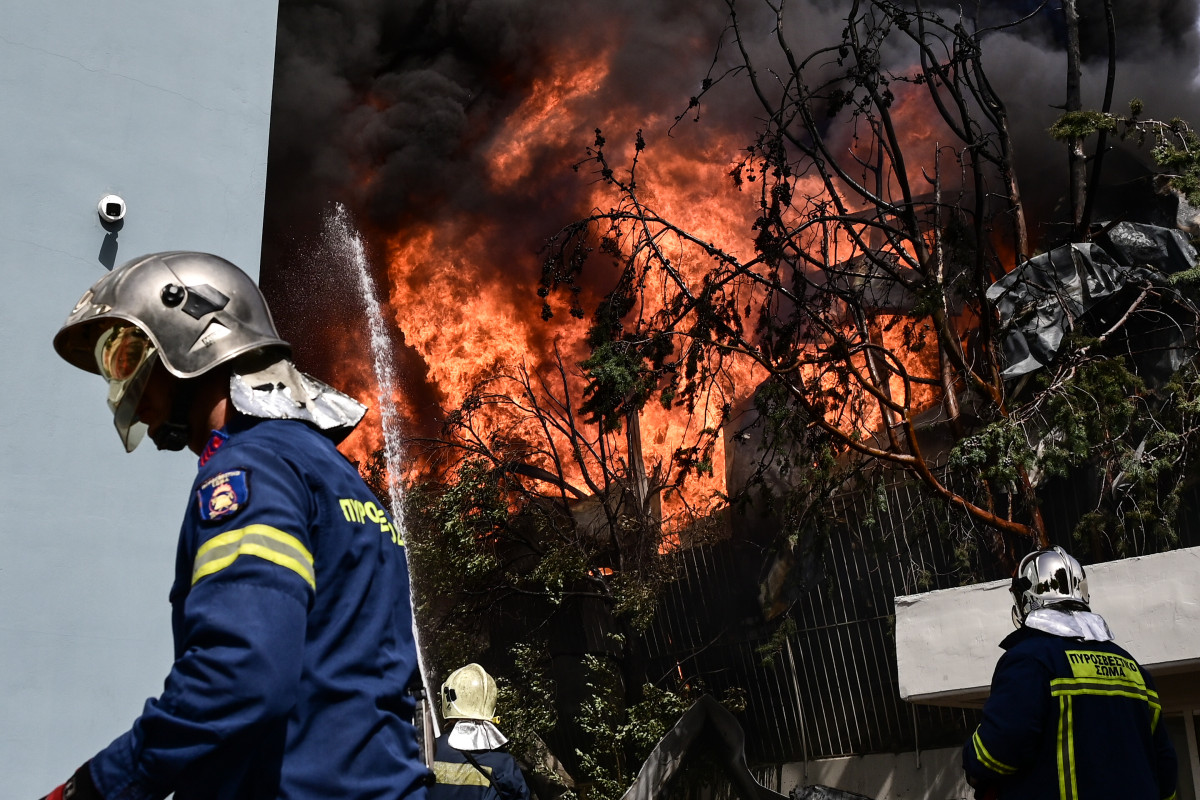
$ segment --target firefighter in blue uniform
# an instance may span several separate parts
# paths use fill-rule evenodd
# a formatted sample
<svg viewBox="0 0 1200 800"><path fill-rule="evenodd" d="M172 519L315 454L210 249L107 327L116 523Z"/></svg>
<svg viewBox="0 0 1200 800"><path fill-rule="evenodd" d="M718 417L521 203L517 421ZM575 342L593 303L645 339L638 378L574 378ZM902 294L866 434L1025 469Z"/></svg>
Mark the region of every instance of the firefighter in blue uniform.
<svg viewBox="0 0 1200 800"><path fill-rule="evenodd" d="M178 252L136 258L101 278L80 300L53 342L64 360L107 379L114 422L128 452L147 434L162 449L190 449L199 456L198 473L187 499L171 593L175 658L160 696L149 700L132 727L82 766L51 798L119 800L157 800L173 792L175 798L423 800L428 771L422 763L412 722L414 702L409 690L418 683L406 556L400 531L335 445L361 420L365 407L293 367L257 285L233 264L209 254Z"/></svg>
<svg viewBox="0 0 1200 800"><path fill-rule="evenodd" d="M435 782L429 791L430 800L530 800L530 792L514 758L503 749L508 740L493 723L497 696L496 683L480 665L471 663L453 672L441 687L441 710L443 719L452 725L436 742L434 769Z"/></svg>
<svg viewBox="0 0 1200 800"><path fill-rule="evenodd" d="M997 664L980 726L963 748L963 768L978 798L1021 798L1025 800L1090 800L1094 798L1120 798L1124 800L1169 800L1176 795L1177 765L1152 679L1126 651L1115 643L1104 618L1090 611L1086 574L1077 560L1058 547L1029 554L1021 561L1010 589L1014 598L1013 619L1018 629L1000 643L1005 652Z"/></svg>

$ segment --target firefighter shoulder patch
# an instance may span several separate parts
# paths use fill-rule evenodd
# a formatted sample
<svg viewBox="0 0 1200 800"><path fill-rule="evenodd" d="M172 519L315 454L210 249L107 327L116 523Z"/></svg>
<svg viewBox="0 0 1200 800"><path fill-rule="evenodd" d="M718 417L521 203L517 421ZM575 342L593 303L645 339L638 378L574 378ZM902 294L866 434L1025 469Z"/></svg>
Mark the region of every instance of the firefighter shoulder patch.
<svg viewBox="0 0 1200 800"><path fill-rule="evenodd" d="M246 469L224 471L203 482L197 491L198 510L203 520L212 521L231 517L245 507L249 500L249 475Z"/></svg>

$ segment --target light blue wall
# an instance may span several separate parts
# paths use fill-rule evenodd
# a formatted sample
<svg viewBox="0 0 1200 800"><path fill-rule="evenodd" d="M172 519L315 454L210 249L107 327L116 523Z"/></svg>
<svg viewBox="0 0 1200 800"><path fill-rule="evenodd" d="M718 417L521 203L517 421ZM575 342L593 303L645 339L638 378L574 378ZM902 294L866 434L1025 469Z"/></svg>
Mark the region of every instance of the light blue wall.
<svg viewBox="0 0 1200 800"><path fill-rule="evenodd" d="M70 368L53 353L51 339L82 292L105 271L101 260L119 263L146 252L181 248L216 252L257 274L262 222L277 3L248 0L53 0L0 0L0 275L0 509L0 773L5 797L39 797L131 724L147 697L158 694L171 662L168 593L172 578L176 534L196 462L190 454L158 453L149 441L127 456L113 430L100 379ZM99 222L95 204L108 192L124 196L129 211L114 243Z"/></svg>

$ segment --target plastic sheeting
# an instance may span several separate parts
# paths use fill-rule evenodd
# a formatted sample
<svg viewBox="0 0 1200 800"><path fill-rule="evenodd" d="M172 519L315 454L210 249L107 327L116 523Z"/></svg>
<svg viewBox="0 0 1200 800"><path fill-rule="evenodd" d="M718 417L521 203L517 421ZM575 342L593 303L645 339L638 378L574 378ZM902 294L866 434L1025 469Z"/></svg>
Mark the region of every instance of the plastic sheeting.
<svg viewBox="0 0 1200 800"><path fill-rule="evenodd" d="M1000 316L1005 379L1016 378L1053 363L1065 336L1076 330L1098 337L1117 323L1147 287L1182 313L1162 313L1165 304L1160 299L1132 315L1128 324L1143 337L1140 349L1153 355L1142 359L1143 366L1164 377L1177 369L1192 354L1187 346L1194 341L1198 310L1169 284L1166 275L1195 267L1198 253L1179 231L1145 224L1118 223L1097 243L1066 244L1029 260L990 286L986 296Z"/></svg>

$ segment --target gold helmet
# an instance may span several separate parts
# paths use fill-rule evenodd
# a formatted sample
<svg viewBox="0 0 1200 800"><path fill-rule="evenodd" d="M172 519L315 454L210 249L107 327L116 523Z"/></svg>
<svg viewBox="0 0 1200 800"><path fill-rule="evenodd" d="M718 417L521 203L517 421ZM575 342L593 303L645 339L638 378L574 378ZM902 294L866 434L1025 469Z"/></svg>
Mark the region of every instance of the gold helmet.
<svg viewBox="0 0 1200 800"><path fill-rule="evenodd" d="M444 719L462 719L489 720L494 717L497 698L497 686L493 678L478 664L472 663L455 670L446 680L441 687L441 711Z"/></svg>

